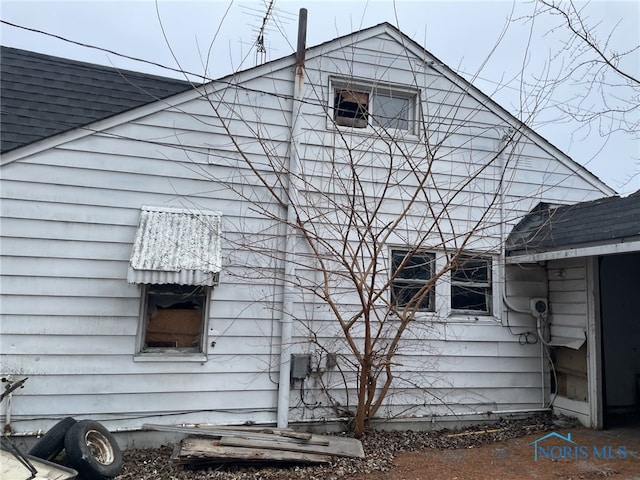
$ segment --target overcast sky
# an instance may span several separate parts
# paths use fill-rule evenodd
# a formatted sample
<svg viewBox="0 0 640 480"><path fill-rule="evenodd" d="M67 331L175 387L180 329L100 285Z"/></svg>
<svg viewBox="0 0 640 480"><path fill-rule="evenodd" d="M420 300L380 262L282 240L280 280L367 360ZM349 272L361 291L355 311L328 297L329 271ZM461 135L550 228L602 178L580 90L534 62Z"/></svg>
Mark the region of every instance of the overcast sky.
<svg viewBox="0 0 640 480"><path fill-rule="evenodd" d="M536 7L536 3L525 1L390 1L308 1L276 0L265 30L266 61L292 54L296 42L298 10L303 7L308 9L307 47L383 22L393 24L517 116L522 102L530 97L521 95L522 78L518 74L523 68L526 84L543 75L555 78L562 76L570 55L560 49L567 36L566 28L550 31L563 23L559 17L539 16L533 24L529 18ZM255 41L270 0L235 1L211 0L202 2L151 0L101 2L88 0L71 2L22 0L18 1L1 0L0 18L6 21L165 66L215 78L239 68L248 68L256 65ZM533 125L537 131L623 195L640 189L640 134L616 133L607 136L610 124L592 124L590 129L566 117L555 107L572 103L580 106L582 112L596 111L600 100L594 92L587 96L585 84L574 84L553 90ZM146 63L127 60L115 55L42 34L1 24L1 44L75 59L168 76L180 76L177 72ZM582 12L603 41L612 32L608 45L621 53L640 46L640 0L590 2ZM639 103L628 88L616 87L607 91L607 100L619 105ZM636 78L640 78L640 51L622 61L621 66ZM498 48L494 49L506 25L507 31ZM637 110L631 120L640 123Z"/></svg>

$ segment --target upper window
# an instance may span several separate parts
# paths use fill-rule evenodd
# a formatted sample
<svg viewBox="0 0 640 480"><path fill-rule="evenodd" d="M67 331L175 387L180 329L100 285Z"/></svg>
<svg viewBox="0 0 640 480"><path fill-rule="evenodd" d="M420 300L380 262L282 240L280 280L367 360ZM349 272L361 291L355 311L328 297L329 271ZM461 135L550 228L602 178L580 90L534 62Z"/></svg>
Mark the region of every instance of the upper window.
<svg viewBox="0 0 640 480"><path fill-rule="evenodd" d="M393 250L392 255L392 272L395 276L391 286L391 294L392 304L400 308L416 305L418 310L434 312L434 285L428 285L434 275L435 254L424 252L415 252L403 250Z"/></svg>
<svg viewBox="0 0 640 480"><path fill-rule="evenodd" d="M460 255L458 259L457 263L451 271L451 309L457 311L467 311L475 313L491 313L492 288L491 283L491 259L484 257L477 257L469 255Z"/></svg>
<svg viewBox="0 0 640 480"><path fill-rule="evenodd" d="M204 352L203 340L205 336L206 309L209 287L197 286L172 285L149 285L145 287L144 304L144 316L141 351L145 353L160 352L187 353L200 353Z"/></svg>
<svg viewBox="0 0 640 480"><path fill-rule="evenodd" d="M382 87L368 88L361 86L353 86L335 85L334 90L334 121L338 125L364 129L369 125L386 129L411 130L414 123L416 97L415 93L405 92Z"/></svg>

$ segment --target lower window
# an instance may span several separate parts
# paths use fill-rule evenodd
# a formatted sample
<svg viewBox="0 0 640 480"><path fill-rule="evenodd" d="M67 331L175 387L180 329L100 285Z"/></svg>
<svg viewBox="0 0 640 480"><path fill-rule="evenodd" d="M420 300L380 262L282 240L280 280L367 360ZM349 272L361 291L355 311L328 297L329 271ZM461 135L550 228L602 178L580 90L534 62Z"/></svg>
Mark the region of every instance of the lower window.
<svg viewBox="0 0 640 480"><path fill-rule="evenodd" d="M145 287L144 301L143 326L141 352L145 353L156 352L199 353L204 352L204 340L206 317L206 309L209 288L201 286L169 285L149 285Z"/></svg>
<svg viewBox="0 0 640 480"><path fill-rule="evenodd" d="M391 301L397 308L411 307L415 306L416 310L434 312L434 287L430 283L434 274L435 254L427 252L415 252L404 250L392 250L392 272L395 277L391 285Z"/></svg>
<svg viewBox="0 0 640 480"><path fill-rule="evenodd" d="M458 259L457 263L451 271L451 308L453 311L464 312L483 313L487 314L491 313L492 292L491 281L491 259L484 257L477 257L469 255L460 255Z"/></svg>

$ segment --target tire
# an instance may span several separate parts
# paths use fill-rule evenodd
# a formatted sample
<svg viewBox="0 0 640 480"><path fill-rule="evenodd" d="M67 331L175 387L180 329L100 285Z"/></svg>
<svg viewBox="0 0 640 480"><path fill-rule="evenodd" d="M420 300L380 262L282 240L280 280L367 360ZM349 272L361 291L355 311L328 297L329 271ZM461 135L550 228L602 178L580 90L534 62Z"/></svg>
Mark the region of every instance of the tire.
<svg viewBox="0 0 640 480"><path fill-rule="evenodd" d="M103 480L115 477L121 473L123 468L122 454L114 437L105 427L96 421L88 420L83 420L78 422L67 431L64 442L68 462L81 476L85 480Z"/></svg>
<svg viewBox="0 0 640 480"><path fill-rule="evenodd" d="M28 453L33 456L49 461L55 459L63 449L66 434L71 427L77 423L75 419L71 417L67 417L57 423L47 431L29 451Z"/></svg>

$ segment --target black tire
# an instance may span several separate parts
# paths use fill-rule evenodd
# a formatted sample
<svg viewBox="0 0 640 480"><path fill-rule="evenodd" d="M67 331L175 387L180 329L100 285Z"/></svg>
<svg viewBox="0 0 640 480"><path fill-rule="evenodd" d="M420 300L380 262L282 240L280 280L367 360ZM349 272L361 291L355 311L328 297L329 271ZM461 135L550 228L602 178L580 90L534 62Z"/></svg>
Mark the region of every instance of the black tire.
<svg viewBox="0 0 640 480"><path fill-rule="evenodd" d="M28 452L31 455L46 460L53 460L58 456L64 447L65 436L68 430L77 423L75 419L71 417L67 417L57 423L46 432Z"/></svg>
<svg viewBox="0 0 640 480"><path fill-rule="evenodd" d="M102 480L115 477L121 473L123 468L122 454L114 437L105 427L96 421L88 420L82 420L73 425L67 432L64 443L68 462L72 468L76 469L84 480Z"/></svg>

